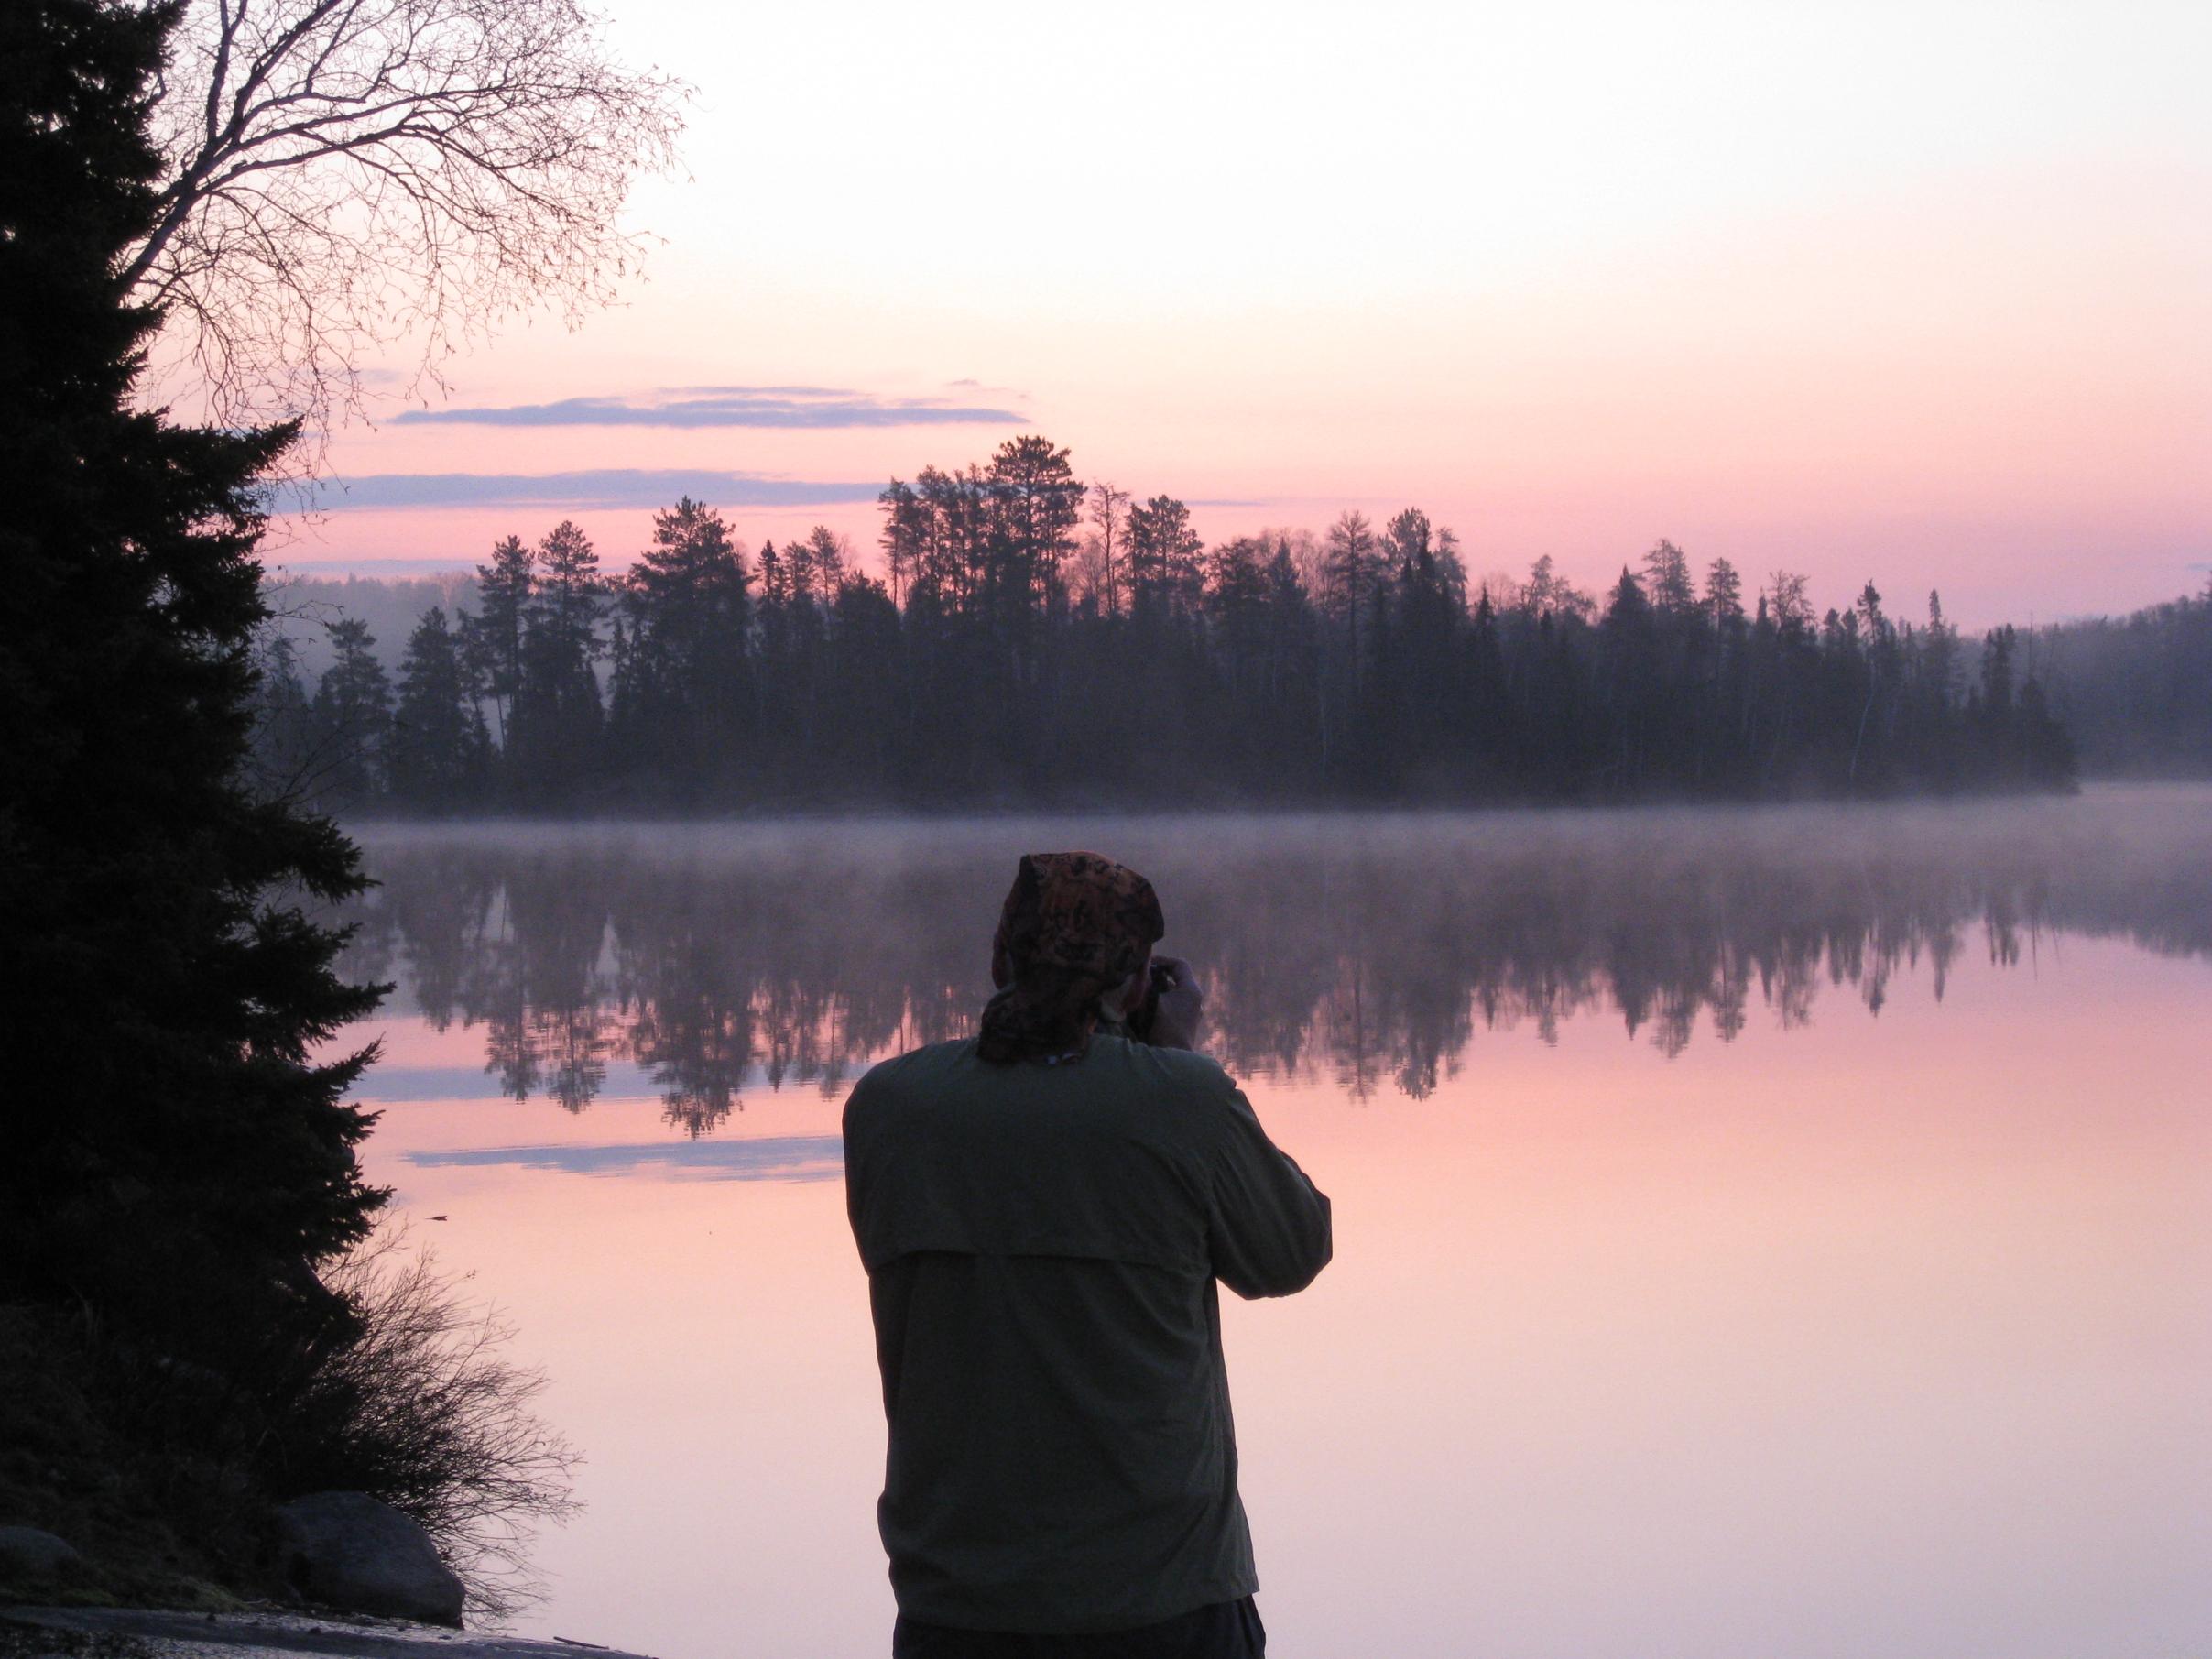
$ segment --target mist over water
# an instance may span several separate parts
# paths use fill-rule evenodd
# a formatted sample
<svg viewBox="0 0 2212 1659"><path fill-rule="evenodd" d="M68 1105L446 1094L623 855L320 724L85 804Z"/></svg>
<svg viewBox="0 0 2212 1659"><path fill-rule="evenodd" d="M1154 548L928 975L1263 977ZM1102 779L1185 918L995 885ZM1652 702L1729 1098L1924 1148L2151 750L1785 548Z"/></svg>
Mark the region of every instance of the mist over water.
<svg viewBox="0 0 2212 1659"><path fill-rule="evenodd" d="M2212 789L2145 787L2056 801L1714 811L366 828L372 873L348 966L399 988L350 1039L387 1043L361 1092L381 1113L365 1162L449 1269L470 1270L551 1379L543 1408L584 1451L582 1519L537 1544L552 1595L522 1626L684 1659L746 1653L831 1659L888 1652L891 1608L873 1520L885 1446L865 1287L844 1217L837 1115L848 1085L875 1056L968 1030L986 994L989 933L1020 852L1086 846L1143 869L1212 992L1209 1046L1336 1206L1336 1261L1299 1297L1223 1310L1270 1651L1282 1658L1761 1659L1803 1653L1884 1659L2174 1659L2212 1634Z"/></svg>
<svg viewBox="0 0 2212 1659"><path fill-rule="evenodd" d="M1611 1012L1626 1032L1673 1055L1695 1041L1731 1042L1756 1018L1799 1027L1824 999L1853 999L1878 1014L1899 974L1925 974L1938 997L1962 954L2015 966L2070 935L2119 935L2161 954L2212 955L2212 819L2203 791L2145 789L2066 801L1913 806L1318 816L782 823L695 826L375 826L365 836L380 887L358 908L353 973L398 981L399 1002L434 1025L484 1029L485 1064L506 1095L584 1110L617 1068L650 1082L673 1122L699 1134L724 1119L748 1091L807 1085L834 1094L873 1058L967 1031L987 993L989 933L1019 854L1081 845L1141 868L1161 894L1171 930L1160 949L1193 958L1208 984L1212 1052L1239 1075L1332 1082L1361 1098L1386 1088L1422 1097L1452 1074L1481 1034L1531 1025L1549 1042L1567 1019Z"/></svg>

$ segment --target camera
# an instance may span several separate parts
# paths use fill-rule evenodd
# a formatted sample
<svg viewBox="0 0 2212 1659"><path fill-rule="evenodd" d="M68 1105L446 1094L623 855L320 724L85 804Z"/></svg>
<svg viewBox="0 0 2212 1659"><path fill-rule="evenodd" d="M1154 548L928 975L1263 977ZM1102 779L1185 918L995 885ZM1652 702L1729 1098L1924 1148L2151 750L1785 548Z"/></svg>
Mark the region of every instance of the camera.
<svg viewBox="0 0 2212 1659"><path fill-rule="evenodd" d="M1166 963L1154 958L1149 965L1146 993L1139 1007L1128 1015L1127 1022L1132 1035L1140 1040L1150 1039L1158 1013L1160 999L1164 992L1173 989L1177 983L1173 971Z"/></svg>

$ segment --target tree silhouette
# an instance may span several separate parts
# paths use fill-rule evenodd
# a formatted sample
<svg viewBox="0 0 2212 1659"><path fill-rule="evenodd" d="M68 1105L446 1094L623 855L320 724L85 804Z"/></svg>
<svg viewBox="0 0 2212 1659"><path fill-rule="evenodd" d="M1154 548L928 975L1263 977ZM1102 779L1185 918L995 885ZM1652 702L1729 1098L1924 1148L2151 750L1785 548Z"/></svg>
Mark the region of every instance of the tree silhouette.
<svg viewBox="0 0 2212 1659"><path fill-rule="evenodd" d="M616 748L625 767L657 776L683 799L704 799L730 788L743 752L753 691L747 671L752 577L719 512L688 498L655 517L651 543L634 566L619 598L629 625L625 652L616 662L614 686Z"/></svg>
<svg viewBox="0 0 2212 1659"><path fill-rule="evenodd" d="M10 1020L37 1041L16 1043L8 1107L0 1112L0 1299L68 1304L134 1343L207 1369L226 1401L259 1398L268 1354L326 1334L342 1311L313 1272L364 1234L382 1195L364 1184L354 1150L374 1119L343 1100L368 1055L311 1058L321 1043L378 1000L333 971L343 935L317 916L363 886L355 849L328 821L258 791L252 758L256 631L267 619L255 551L263 524L256 487L295 439L295 428L191 428L133 408L158 311L125 300L115 275L158 223L161 162L145 126L176 12L80 0L21 0L0 10L6 116L0 128L0 440L16 470L0 540L17 599L0 626L0 754L9 794L0 823L0 952L10 966Z"/></svg>
<svg viewBox="0 0 2212 1659"><path fill-rule="evenodd" d="M2212 776L2212 577L2201 592L2140 610L2125 617L2087 619L2043 628L2035 637L2038 664L2054 715L2107 769L2124 773Z"/></svg>
<svg viewBox="0 0 2212 1659"><path fill-rule="evenodd" d="M602 705L595 665L603 649L598 630L607 594L595 549L580 527L565 519L544 537L534 552L534 580L522 606L521 640L509 751L517 787L542 800L575 800L592 782L602 745Z"/></svg>
<svg viewBox="0 0 2212 1659"><path fill-rule="evenodd" d="M391 793L411 808L438 813L478 803L487 781L490 738L475 700L458 634L452 628L441 607L432 607L409 638L392 726L389 764Z"/></svg>
<svg viewBox="0 0 2212 1659"><path fill-rule="evenodd" d="M226 424L302 415L318 433L360 404L369 355L412 338L421 379L435 381L441 357L512 312L547 301L572 318L605 301L643 246L617 222L634 180L671 162L683 88L667 76L627 71L607 53L598 19L572 0L180 0L162 71L149 89L150 128L159 156L152 207L116 254L121 283L136 301L161 308L217 420Z"/></svg>
<svg viewBox="0 0 2212 1659"><path fill-rule="evenodd" d="M1686 551L1661 540L1596 602L1540 556L1522 580L1494 574L1471 586L1453 532L1408 507L1377 532L1361 513L1344 513L1324 539L1277 530L1206 544L1176 498L1086 495L1063 448L1030 436L1002 445L988 467L930 468L881 492L888 581L862 574L844 539L826 527L759 549L757 575L718 511L689 499L656 517L652 541L620 582L605 582L589 539L562 522L530 547L510 535L478 571L479 610L461 622L478 698L494 730L493 804L545 812L593 809L614 798L656 807L1388 801L1438 802L1726 799L2071 789L2075 766L2059 691L2009 666L2022 649L2000 632L1983 644L1973 690L1962 698L1967 657L1934 595L1924 625L1899 620L1869 583L1852 605L1815 616L1804 576L1776 571L1747 617L1745 582L1727 559L1710 561L1700 591ZM366 674L352 654L332 695ZM1077 540L1086 497L1094 533Z"/></svg>
<svg viewBox="0 0 2212 1659"><path fill-rule="evenodd" d="M311 711L319 748L327 757L320 791L335 805L354 807L373 802L392 781L392 699L389 679L375 650L375 641L365 622L340 617L325 625L335 660L318 684Z"/></svg>

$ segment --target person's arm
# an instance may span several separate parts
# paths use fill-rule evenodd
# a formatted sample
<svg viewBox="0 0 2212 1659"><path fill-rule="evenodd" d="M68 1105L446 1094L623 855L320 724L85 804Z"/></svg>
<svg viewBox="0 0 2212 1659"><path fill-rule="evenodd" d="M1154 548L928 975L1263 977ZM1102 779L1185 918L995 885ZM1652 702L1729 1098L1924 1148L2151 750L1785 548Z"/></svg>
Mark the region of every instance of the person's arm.
<svg viewBox="0 0 2212 1659"><path fill-rule="evenodd" d="M1331 1206L1292 1159L1269 1141L1243 1093L1231 1086L1222 1106L1222 1133L1214 1156L1208 1249L1216 1278L1245 1298L1286 1295L1305 1288L1330 1261L1333 1248Z"/></svg>

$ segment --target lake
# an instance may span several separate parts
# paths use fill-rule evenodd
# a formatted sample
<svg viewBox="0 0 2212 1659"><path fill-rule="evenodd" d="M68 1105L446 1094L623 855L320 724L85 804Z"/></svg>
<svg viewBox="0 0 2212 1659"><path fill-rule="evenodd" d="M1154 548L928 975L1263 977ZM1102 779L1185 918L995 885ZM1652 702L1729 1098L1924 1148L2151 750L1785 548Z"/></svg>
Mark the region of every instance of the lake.
<svg viewBox="0 0 2212 1659"><path fill-rule="evenodd" d="M885 1438L862 1274L844 1222L837 1131L843 1095L873 1058L964 1031L986 993L990 931L1019 852L1085 846L1143 869L1211 991L1210 1047L1336 1207L1336 1261L1303 1295L1225 1307L1226 1338L1270 1651L1285 1659L1812 1656L2169 1659L2212 1647L2212 790L2144 788L2022 803L1486 814L363 829L374 890L346 965L398 988L358 1032L385 1045L360 1094L383 1113L365 1161L436 1255L513 1321L516 1355L548 1372L541 1410L583 1453L581 1517L536 1545L550 1593L518 1627L677 1658L888 1654L892 1607L873 1523Z"/></svg>

